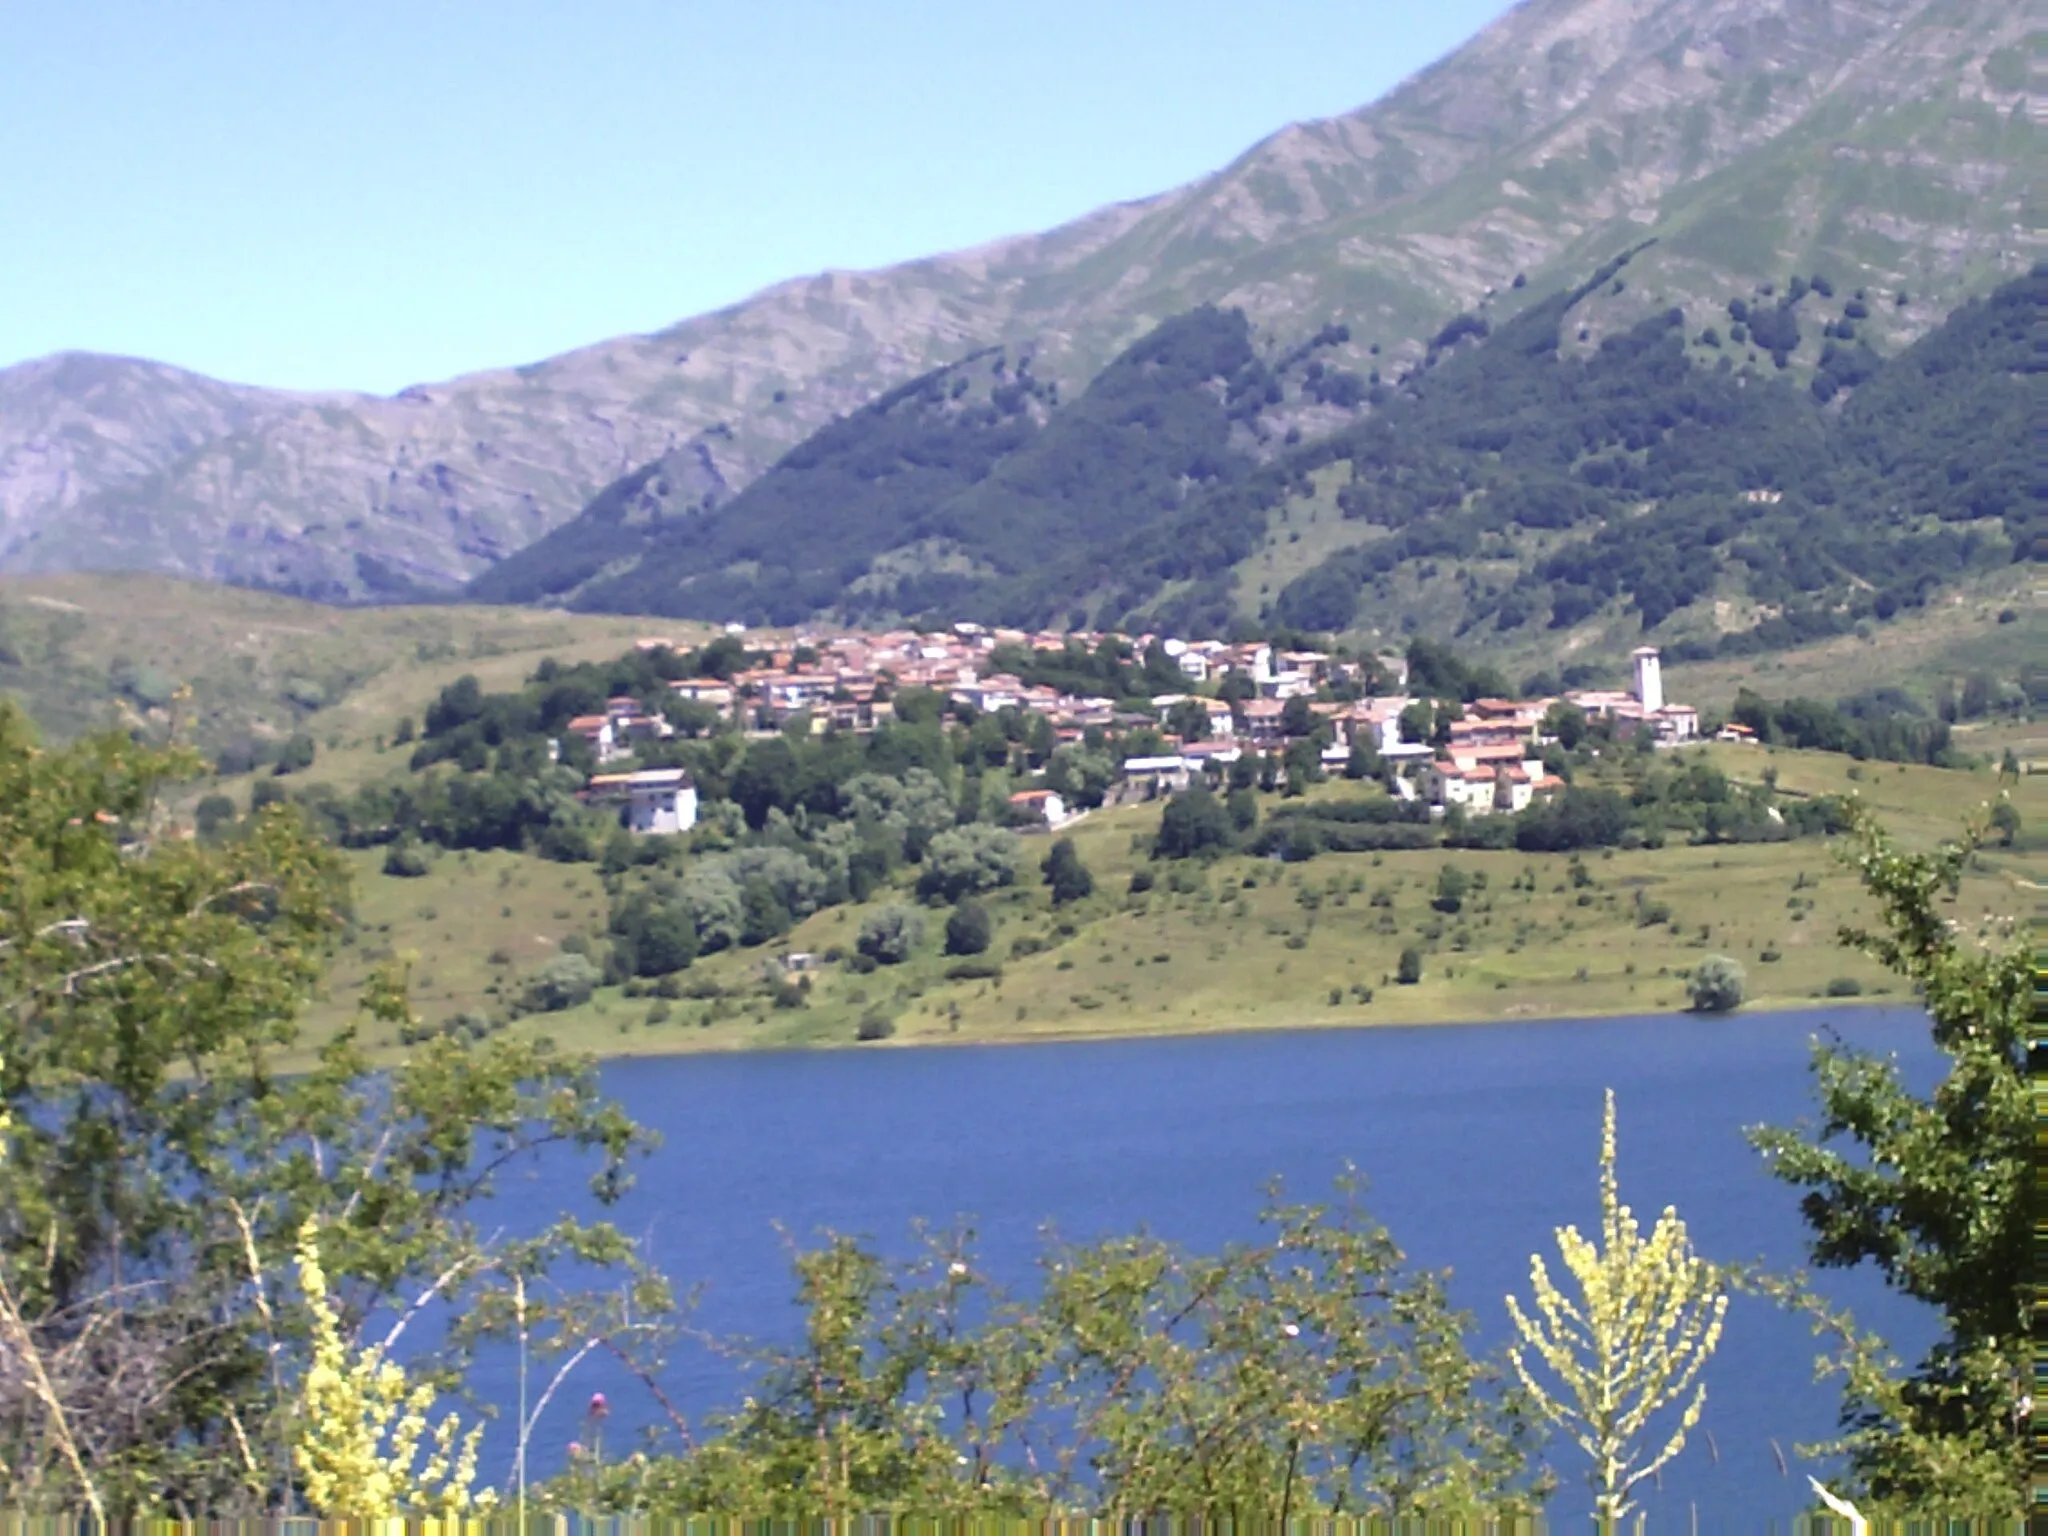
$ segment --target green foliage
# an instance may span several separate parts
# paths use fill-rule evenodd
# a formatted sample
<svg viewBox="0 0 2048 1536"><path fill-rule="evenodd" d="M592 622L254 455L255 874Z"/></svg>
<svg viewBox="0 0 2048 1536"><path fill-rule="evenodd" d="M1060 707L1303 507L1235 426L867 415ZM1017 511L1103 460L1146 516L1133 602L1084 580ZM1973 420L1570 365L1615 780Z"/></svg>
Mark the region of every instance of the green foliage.
<svg viewBox="0 0 2048 1536"><path fill-rule="evenodd" d="M1814 1140L1804 1128L1755 1127L1749 1133L1777 1177L1801 1190L1813 1262L1829 1269L1873 1264L1889 1285L1935 1309L1942 1332L1917 1365L1903 1373L1884 1344L1796 1283L1764 1283L1765 1290L1804 1307L1839 1346L1824 1364L1845 1378L1842 1437L1826 1450L1846 1453L1867 1513L1930 1511L1981 1517L2010 1516L2027 1471L2028 1304L2032 1233L2029 1216L2035 1113L2026 1067L2033 980L2025 946L2010 935L1984 945L1961 933L1948 917L1982 828L1930 854L1902 851L1861 811L1856 815L1856 869L1882 915L1877 929L1844 928L1841 940L1875 958L1917 990L1930 1017L1933 1042L1948 1063L1946 1075L1926 1097L1908 1091L1895 1065L1826 1037L1814 1040L1812 1066L1823 1117Z"/></svg>
<svg viewBox="0 0 2048 1536"><path fill-rule="evenodd" d="M927 847L917 885L918 894L928 901L955 902L967 896L983 894L1014 883L1021 860L1021 846L1016 834L1000 828L970 824L936 834Z"/></svg>
<svg viewBox="0 0 2048 1536"><path fill-rule="evenodd" d="M1068 1511L1118 1519L1165 1514L1271 1522L1290 1512L1465 1515L1481 1507L1530 1509L1550 1488L1531 1466L1523 1401L1493 1366L1472 1360L1464 1346L1469 1320L1446 1305L1441 1276L1409 1271L1393 1242L1357 1205L1357 1178L1347 1175L1331 1205L1268 1204L1259 1241L1198 1255L1146 1236L1048 1248L1031 1298L1009 1295L978 1264L971 1232L926 1233L912 1258L892 1266L857 1241L837 1236L794 1260L806 1329L797 1345L758 1353L759 1385L697 1450L611 1473L583 1469L547 1492L557 1508L839 1519L854 1511L1015 1517Z"/></svg>
<svg viewBox="0 0 2048 1536"><path fill-rule="evenodd" d="M1235 829L1229 812L1223 802L1201 784L1170 797L1163 810L1160 827L1154 841L1152 856L1159 859L1181 859L1210 857L1229 850L1235 843Z"/></svg>
<svg viewBox="0 0 2048 1536"><path fill-rule="evenodd" d="M1634 607L1648 629L1731 577L1781 614L1709 648L1731 653L1814 638L1923 603L1932 587L1974 561L1999 560L2032 547L2022 432L2027 327L2046 276L2038 271L1957 314L1896 361L1883 363L1863 344L1826 347L1815 396L1858 387L1848 412L1835 422L1783 382L1698 369L1686 360L1678 311L1646 319L1582 359L1559 351L1561 323L1598 281L1536 304L1411 382L1322 453L1351 460L1354 478L1340 499L1347 514L1387 527L1388 536L1337 553L1281 590L1274 608L1281 618L1331 630L1349 627L1363 590L1407 563L1477 556L1483 539L1519 531L1555 531L1568 536L1469 616L1511 630L1545 617L1554 628L1575 623L1616 598ZM1782 359L1799 343L1794 299L1767 308L1738 306L1751 336ZM1925 522L2004 517L2005 541ZM1779 491L1782 500L1745 500L1749 488ZM1952 493L1948 465L1959 466L1964 494Z"/></svg>
<svg viewBox="0 0 2048 1536"><path fill-rule="evenodd" d="M1403 985L1413 985L1420 982L1423 972L1423 958L1420 950L1412 946L1403 947L1398 957L1395 981Z"/></svg>
<svg viewBox="0 0 2048 1536"><path fill-rule="evenodd" d="M1739 1007L1745 996L1746 974L1739 962L1724 956L1710 955L1697 964L1688 980L1687 987L1690 1008L1700 1013L1727 1013Z"/></svg>
<svg viewBox="0 0 2048 1536"><path fill-rule="evenodd" d="M18 712L0 702L0 857L9 896L0 920L0 1110L13 1126L0 1176L0 1267L34 1353L56 1366L57 1396L111 1518L192 1508L251 1518L292 1499L288 1386L305 1364L306 1313L281 1280L306 1219L320 1218L323 1261L347 1333L378 1307L404 1307L433 1284L454 1305L455 1327L416 1363L431 1378L461 1371L479 1341L504 1321L495 1301L516 1270L539 1283L565 1254L604 1267L629 1252L610 1228L562 1223L531 1240L484 1247L471 1203L491 1193L493 1169L550 1146L592 1154L600 1200L619 1194L639 1133L596 1095L590 1070L528 1042L429 1040L388 1071L371 1073L351 1030L328 1041L309 1070L282 1076L277 1058L297 1044L296 1016L317 990L348 899L342 868L291 807L271 806L243 834L213 842L164 836L158 793L197 772L197 760L109 736L38 750ZM0 1425L0 1501L50 1513L75 1507L83 1493L35 1411L9 1413ZM533 1321L534 1348L546 1352L601 1325L564 1291ZM410 1026L400 976L381 974L364 1001L374 1027Z"/></svg>
<svg viewBox="0 0 2048 1536"><path fill-rule="evenodd" d="M1041 864L1041 871L1056 907L1086 898L1094 892L1094 880L1070 837L1056 839Z"/></svg>
<svg viewBox="0 0 2048 1536"><path fill-rule="evenodd" d="M900 964L911 957L924 937L924 916L915 908L893 903L873 911L863 919L856 943L857 952L882 965Z"/></svg>
<svg viewBox="0 0 2048 1536"><path fill-rule="evenodd" d="M1039 612L1065 608L1075 584L1049 582L1048 566L1080 562L1139 523L1157 520L1179 507L1189 487L1226 485L1245 475L1250 461L1231 441L1232 422L1266 405L1270 385L1242 315L1204 308L1170 319L1110 364L1080 397L1056 407L1056 390L1031 375L1029 359L987 350L901 386L813 435L732 500L703 516L647 519L635 513L646 468L602 492L582 516L479 577L473 592L494 600L562 599L584 607L781 624L831 609L850 619L928 611ZM939 541L964 560L878 568L878 556Z"/></svg>
<svg viewBox="0 0 2048 1536"><path fill-rule="evenodd" d="M993 924L987 909L979 902L969 898L961 901L948 917L945 929L945 953L952 956L976 956L986 952L992 940Z"/></svg>
<svg viewBox="0 0 2048 1536"><path fill-rule="evenodd" d="M1773 702L1746 688L1739 690L1730 718L1754 731L1759 742L1847 754L1858 758L1954 766L1957 759L1948 722L1928 719L1913 701L1892 689L1845 700L1839 707L1803 697Z"/></svg>
<svg viewBox="0 0 2048 1536"><path fill-rule="evenodd" d="M429 848L420 844L417 839L408 834L393 841L387 849L381 868L384 875L405 878L423 877L431 871L432 855Z"/></svg>
<svg viewBox="0 0 2048 1536"><path fill-rule="evenodd" d="M522 998L526 1006L536 1011L551 1012L576 1007L589 1000L603 978L602 971L587 955L566 952L548 961L527 985Z"/></svg>

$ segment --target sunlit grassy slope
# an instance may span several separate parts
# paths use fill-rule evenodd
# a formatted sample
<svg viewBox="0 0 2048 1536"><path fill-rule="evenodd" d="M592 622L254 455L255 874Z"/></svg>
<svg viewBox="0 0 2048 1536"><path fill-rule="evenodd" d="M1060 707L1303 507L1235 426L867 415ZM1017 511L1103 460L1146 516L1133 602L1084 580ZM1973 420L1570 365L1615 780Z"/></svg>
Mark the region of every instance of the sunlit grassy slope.
<svg viewBox="0 0 2048 1536"><path fill-rule="evenodd" d="M912 961L859 976L829 964L815 972L803 1007L775 1007L765 978L782 952L851 950L867 907L831 909L806 921L781 945L708 957L677 977L681 997L630 996L609 987L579 1009L520 1018L508 1027L606 1055L853 1044L863 1018L890 1019L896 1042L988 1042L1256 1028L1494 1020L1674 1010L1684 1006L1684 972L1710 952L1731 955L1747 967L1752 1007L1794 1007L1853 986L1863 999L1908 1001L1892 977L1835 943L1840 924L1870 917L1852 872L1820 841L1588 854L1580 887L1565 856L1432 851L1323 856L1300 866L1233 856L1209 866L1153 864L1144 853L1158 813L1144 805L1090 816L1071 831L1098 884L1089 900L1055 912L1035 871L1045 842L1030 843L1025 881L990 898L1000 975L948 979L959 962L940 954L945 909L930 910L925 941ZM315 1014L316 1032L339 1022L368 962L392 952L416 953L415 1004L427 1020L497 1009L572 933L601 938L605 903L592 870L504 854L442 855L425 878L384 877L374 854L359 854L359 932L337 966L333 1000ZM1991 774L1869 764L1812 754L1715 747L1715 759L1739 778L1773 767L1787 792L1858 792L1905 841L1926 846L1998 790ZM1968 930L1993 932L1986 919L2035 909L2048 856L2048 778L2032 777L2015 794L2030 830L2016 849L1987 849L1956 910ZM1455 915L1432 909L1437 873L1446 861L1487 879ZM1401 949L1424 951L1423 980L1409 987L1392 980ZM1131 895L1131 875L1144 867L1156 878L1152 891ZM1662 903L1670 920L1644 926L1642 907ZM1318 794L1361 794L1354 785L1331 784Z"/></svg>

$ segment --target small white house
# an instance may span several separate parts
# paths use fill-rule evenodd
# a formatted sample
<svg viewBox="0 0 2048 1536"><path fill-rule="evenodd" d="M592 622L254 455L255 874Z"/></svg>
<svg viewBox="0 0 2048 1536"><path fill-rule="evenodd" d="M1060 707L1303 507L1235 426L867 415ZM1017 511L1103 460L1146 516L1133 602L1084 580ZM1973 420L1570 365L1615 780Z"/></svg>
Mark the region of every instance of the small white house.
<svg viewBox="0 0 2048 1536"><path fill-rule="evenodd" d="M1025 821L1027 830L1053 830L1063 825L1072 817L1062 797L1055 791L1042 789L1014 792L1009 798L1009 802L1019 820Z"/></svg>
<svg viewBox="0 0 2048 1536"><path fill-rule="evenodd" d="M621 806L623 824L635 835L676 835L690 830L698 820L699 800L697 789L684 770L673 768L593 775L585 790L586 800Z"/></svg>
<svg viewBox="0 0 2048 1536"><path fill-rule="evenodd" d="M673 835L688 831L695 825L698 815L698 792L684 770L672 768L640 771L629 775L628 828L636 834Z"/></svg>

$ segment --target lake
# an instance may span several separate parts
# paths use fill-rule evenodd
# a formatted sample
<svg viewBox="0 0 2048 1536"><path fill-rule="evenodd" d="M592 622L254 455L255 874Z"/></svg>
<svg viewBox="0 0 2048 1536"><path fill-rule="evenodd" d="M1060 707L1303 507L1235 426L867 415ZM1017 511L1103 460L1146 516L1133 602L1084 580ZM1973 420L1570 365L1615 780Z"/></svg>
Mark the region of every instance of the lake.
<svg viewBox="0 0 2048 1536"><path fill-rule="evenodd" d="M1742 1127L1812 1117L1807 1042L1823 1027L1864 1048L1895 1053L1915 1085L1931 1083L1940 1063L1917 1010L1850 1010L1261 1033L1131 1041L719 1055L611 1062L602 1071L606 1089L666 1140L615 1215L681 1288L706 1283L698 1324L721 1334L793 1336L792 1282L777 1221L801 1238L825 1228L870 1235L889 1251L907 1252L912 1219L975 1218L984 1264L1005 1283L1026 1284L1046 1221L1076 1240L1142 1227L1200 1249L1252 1234L1265 1180L1279 1174L1294 1198L1321 1198L1348 1159L1370 1178L1365 1204L1418 1266L1451 1269L1451 1298L1476 1316L1479 1349L1507 1339L1506 1292L1529 1304L1529 1255L1540 1251L1556 1273L1555 1227L1595 1228L1602 1089L1617 1092L1620 1190L1648 1226L1673 1203L1705 1256L1796 1265L1804 1258L1796 1191L1768 1178ZM1654 1528L1711 1530L1752 1531L1801 1507L1808 1491L1792 1445L1833 1433L1836 1386L1812 1382L1813 1341L1803 1323L1738 1297L1712 1364L1703 1425L1645 1501ZM643 1389L593 1361L580 1368L536 1433L535 1475L558 1465L592 1389L612 1398L611 1448L656 1417ZM1827 1275L1825 1287L1912 1356L1932 1334L1925 1310L1885 1293L1866 1276ZM512 1177L501 1199L518 1220L592 1207L579 1173L545 1166ZM664 1385L691 1415L737 1400L741 1379L727 1362L685 1346ZM1559 1523L1587 1505L1576 1450L1551 1442L1565 1487L1552 1512ZM491 1360L476 1381L487 1399L515 1401L510 1366ZM510 1458L509 1426L488 1431L484 1478L500 1478Z"/></svg>

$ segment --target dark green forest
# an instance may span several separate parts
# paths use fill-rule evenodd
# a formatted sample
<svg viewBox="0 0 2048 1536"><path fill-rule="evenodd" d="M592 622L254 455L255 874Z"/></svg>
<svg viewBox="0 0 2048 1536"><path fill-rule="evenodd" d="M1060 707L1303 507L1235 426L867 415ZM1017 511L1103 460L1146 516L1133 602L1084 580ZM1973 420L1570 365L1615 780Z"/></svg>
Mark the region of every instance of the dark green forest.
<svg viewBox="0 0 2048 1536"><path fill-rule="evenodd" d="M1262 620L1315 631L1344 631L1389 596L1395 577L1482 559L1513 574L1473 592L1456 629L1472 645L1523 628L1564 628L1618 604L1649 633L1711 595L1744 595L1766 614L1756 628L1709 640L1666 634L1675 658L1797 644L1912 609L1972 570L2045 555L2025 399L2039 365L2029 336L2048 294L2048 266L1967 304L1896 358L1880 358L1856 329L1871 300L1811 273L1728 300L1725 321L1692 332L1681 310L1658 312L1591 346L1575 313L1621 271L1626 253L1571 290L1540 298L1497 323L1473 313L1446 322L1422 359L1387 379L1334 365L1350 333L1333 325L1285 353L1263 356L1241 313L1205 307L1162 323L1070 401L1032 374L1029 357L993 348L921 377L820 431L729 502L650 516L647 467L607 488L579 518L478 578L473 597L781 625L824 614L855 624L934 616L1030 625L1155 623L1190 635L1226 633L1241 622L1235 569L1259 548L1273 517L1321 468L1348 467L1337 500L1359 537L1274 593ZM1795 348L1820 341L1811 375L1788 368Z"/></svg>

